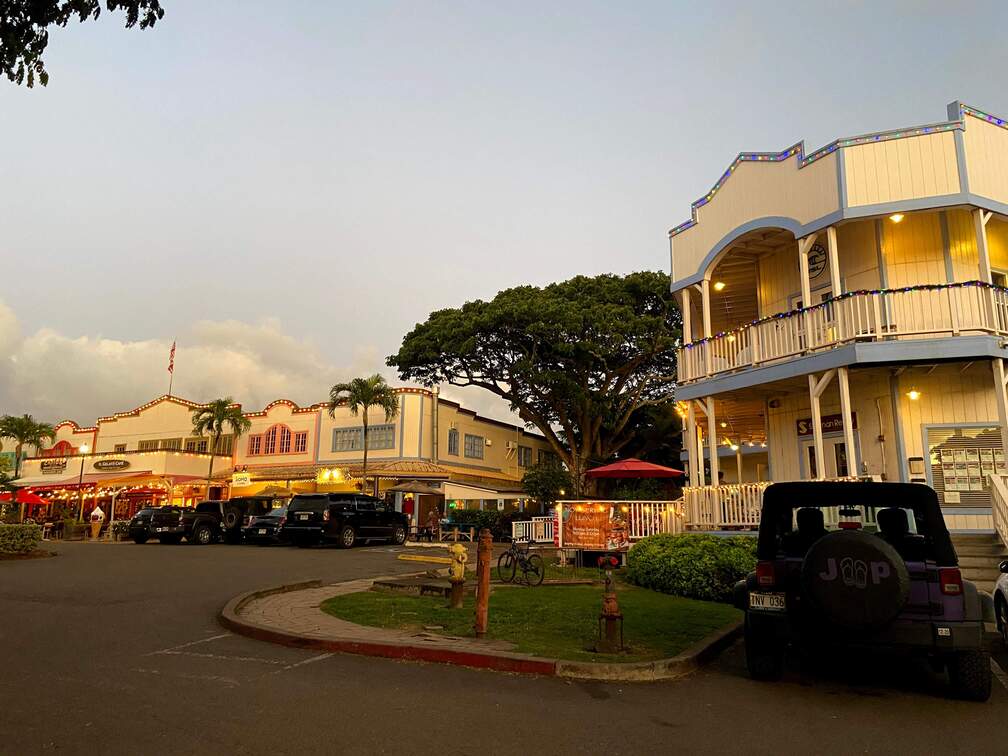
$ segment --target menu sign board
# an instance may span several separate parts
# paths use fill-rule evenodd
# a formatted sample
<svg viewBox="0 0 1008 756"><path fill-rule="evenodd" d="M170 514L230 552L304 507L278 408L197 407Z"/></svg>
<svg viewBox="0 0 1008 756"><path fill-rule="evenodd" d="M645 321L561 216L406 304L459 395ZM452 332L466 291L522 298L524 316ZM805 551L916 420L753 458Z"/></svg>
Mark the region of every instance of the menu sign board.
<svg viewBox="0 0 1008 756"><path fill-rule="evenodd" d="M43 474L57 474L66 471L67 459L65 458L56 458L44 460L40 463L40 472Z"/></svg>
<svg viewBox="0 0 1008 756"><path fill-rule="evenodd" d="M563 547L593 551L605 551L624 550L629 547L628 527L624 518L612 504L584 502L562 502L559 540Z"/></svg>
<svg viewBox="0 0 1008 756"><path fill-rule="evenodd" d="M944 491L953 493L966 492L979 492L984 490L987 478L994 474L1003 475L1006 471L1004 452L1000 449L965 447L966 448L941 449L939 455ZM946 501L951 503L947 495Z"/></svg>

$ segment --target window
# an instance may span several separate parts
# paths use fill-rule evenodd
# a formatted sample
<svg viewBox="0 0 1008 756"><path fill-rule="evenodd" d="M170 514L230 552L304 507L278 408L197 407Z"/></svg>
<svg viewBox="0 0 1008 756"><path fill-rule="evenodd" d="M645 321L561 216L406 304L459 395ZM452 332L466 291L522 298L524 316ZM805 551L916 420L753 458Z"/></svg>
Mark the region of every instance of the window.
<svg viewBox="0 0 1008 756"><path fill-rule="evenodd" d="M218 439L216 447L215 454L220 455L231 455L234 439L232 434L225 434Z"/></svg>
<svg viewBox="0 0 1008 756"><path fill-rule="evenodd" d="M294 436L294 449L295 453L305 453L307 446L307 431L296 432Z"/></svg>
<svg viewBox="0 0 1008 756"><path fill-rule="evenodd" d="M184 443L184 451L191 453L205 453L207 450L207 439L204 437L197 437L195 438L187 438Z"/></svg>
<svg viewBox="0 0 1008 756"><path fill-rule="evenodd" d="M260 455L262 452L262 440L263 438L261 434L249 436L248 451L248 455L251 456Z"/></svg>
<svg viewBox="0 0 1008 756"><path fill-rule="evenodd" d="M450 455L459 456L459 435L458 430L453 428L448 430L448 454Z"/></svg>
<svg viewBox="0 0 1008 756"><path fill-rule="evenodd" d="M465 434L464 441L464 456L468 458L483 459L485 442L482 436L470 434Z"/></svg>
<svg viewBox="0 0 1008 756"><path fill-rule="evenodd" d="M61 440L48 450L43 452L42 456L58 457L76 455L78 452L78 448L72 446L67 440Z"/></svg>
<svg viewBox="0 0 1008 756"><path fill-rule="evenodd" d="M160 439L159 446L161 450L176 451L180 450L182 446L182 442L181 438L176 438L174 439Z"/></svg>
<svg viewBox="0 0 1008 756"><path fill-rule="evenodd" d="M146 439L138 441L138 451L145 452L156 451L159 445L159 441L155 439Z"/></svg>
<svg viewBox="0 0 1008 756"><path fill-rule="evenodd" d="M392 424L384 424L369 427L368 432L368 445L369 449L393 449L395 445L395 426Z"/></svg>
<svg viewBox="0 0 1008 756"><path fill-rule="evenodd" d="M332 451L355 451L363 448L363 437L362 428L335 428L333 432Z"/></svg>
<svg viewBox="0 0 1008 756"><path fill-rule="evenodd" d="M281 426L280 429L279 453L283 454L290 453L291 433L290 429L285 426Z"/></svg>
<svg viewBox="0 0 1008 756"><path fill-rule="evenodd" d="M264 444L263 453L267 455L271 455L276 453L277 431L277 426L272 426L264 435Z"/></svg>
<svg viewBox="0 0 1008 756"><path fill-rule="evenodd" d="M533 455L531 447L518 445L517 461L519 466L527 468L532 466Z"/></svg>
<svg viewBox="0 0 1008 756"><path fill-rule="evenodd" d="M114 453L125 453L127 449L127 444L115 444L114 447Z"/></svg>

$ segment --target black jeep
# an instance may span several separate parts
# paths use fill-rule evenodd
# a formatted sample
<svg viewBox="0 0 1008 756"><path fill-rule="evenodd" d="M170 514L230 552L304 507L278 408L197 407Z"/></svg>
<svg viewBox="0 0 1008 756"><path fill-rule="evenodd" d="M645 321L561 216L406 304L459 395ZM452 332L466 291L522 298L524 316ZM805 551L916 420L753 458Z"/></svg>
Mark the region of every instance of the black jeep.
<svg viewBox="0 0 1008 756"><path fill-rule="evenodd" d="M757 548L757 569L735 587L735 604L745 612L745 647L749 674L756 679L779 679L788 645L804 648L835 646L907 652L929 656L936 670L947 668L953 694L960 698L987 701L991 691L991 666L983 645L984 619L993 614L990 598L961 576L956 555L934 490L922 484L858 482L810 482L771 484L764 493Z"/></svg>
<svg viewBox="0 0 1008 756"><path fill-rule="evenodd" d="M282 531L282 535L298 546L305 547L326 542L334 542L342 548L349 548L359 541L381 540L400 545L405 542L408 526L408 515L392 510L383 500L363 494L343 493L296 495L291 499Z"/></svg>
<svg viewBox="0 0 1008 756"><path fill-rule="evenodd" d="M181 519L184 509L176 506L163 506L152 510L146 523L146 534L143 540L148 537L157 538L161 544L177 544L181 542L182 536ZM143 542L134 537L137 543Z"/></svg>

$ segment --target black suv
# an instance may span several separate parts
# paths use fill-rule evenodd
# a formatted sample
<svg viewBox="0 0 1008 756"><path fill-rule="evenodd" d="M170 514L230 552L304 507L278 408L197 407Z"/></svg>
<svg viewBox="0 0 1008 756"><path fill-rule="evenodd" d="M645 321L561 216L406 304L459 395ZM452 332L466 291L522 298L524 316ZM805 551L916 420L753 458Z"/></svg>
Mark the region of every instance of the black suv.
<svg viewBox="0 0 1008 756"><path fill-rule="evenodd" d="M222 540L229 543L241 543L242 527L248 523L252 517L265 514L273 508L274 498L251 496L222 500L201 502L191 509L172 508L179 514L172 516L158 512L152 518L152 529L163 543L177 543L183 538L192 543L204 545Z"/></svg>
<svg viewBox="0 0 1008 756"><path fill-rule="evenodd" d="M771 484L764 493L758 537L756 571L735 586L735 604L745 612L745 647L749 673L755 679L777 679L782 675L786 647L840 646L908 652L928 656L937 671L947 667L953 693L960 698L985 701L991 694L991 667L983 644L984 620L993 615L990 598L961 576L956 555L934 490L922 484L859 482L810 482Z"/></svg>
<svg viewBox="0 0 1008 756"><path fill-rule="evenodd" d="M303 547L325 542L336 542L341 548L349 548L359 541L383 540L399 545L405 542L408 525L408 515L391 510L383 500L362 494L342 493L295 495L290 502L282 532L285 537L297 545Z"/></svg>
<svg viewBox="0 0 1008 756"><path fill-rule="evenodd" d="M127 531L127 536L138 544L145 544L152 536L157 538L157 533L153 532L152 520L156 513L167 510L172 523L176 522L181 509L177 507L166 506L159 508L144 508L138 511L130 520Z"/></svg>

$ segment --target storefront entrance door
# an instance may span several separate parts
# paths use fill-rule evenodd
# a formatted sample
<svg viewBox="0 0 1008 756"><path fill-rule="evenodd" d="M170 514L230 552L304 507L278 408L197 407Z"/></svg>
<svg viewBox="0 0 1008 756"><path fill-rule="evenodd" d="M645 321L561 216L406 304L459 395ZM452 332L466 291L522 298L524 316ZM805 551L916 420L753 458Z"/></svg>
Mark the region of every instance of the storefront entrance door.
<svg viewBox="0 0 1008 756"><path fill-rule="evenodd" d="M857 471L852 468L844 439L842 434L831 434L823 437L823 451L825 456L823 473L825 478L840 478L857 475ZM821 462L816 457L814 439L802 439L799 443L801 479L806 480L816 480ZM855 446L859 448L858 435L855 431Z"/></svg>

